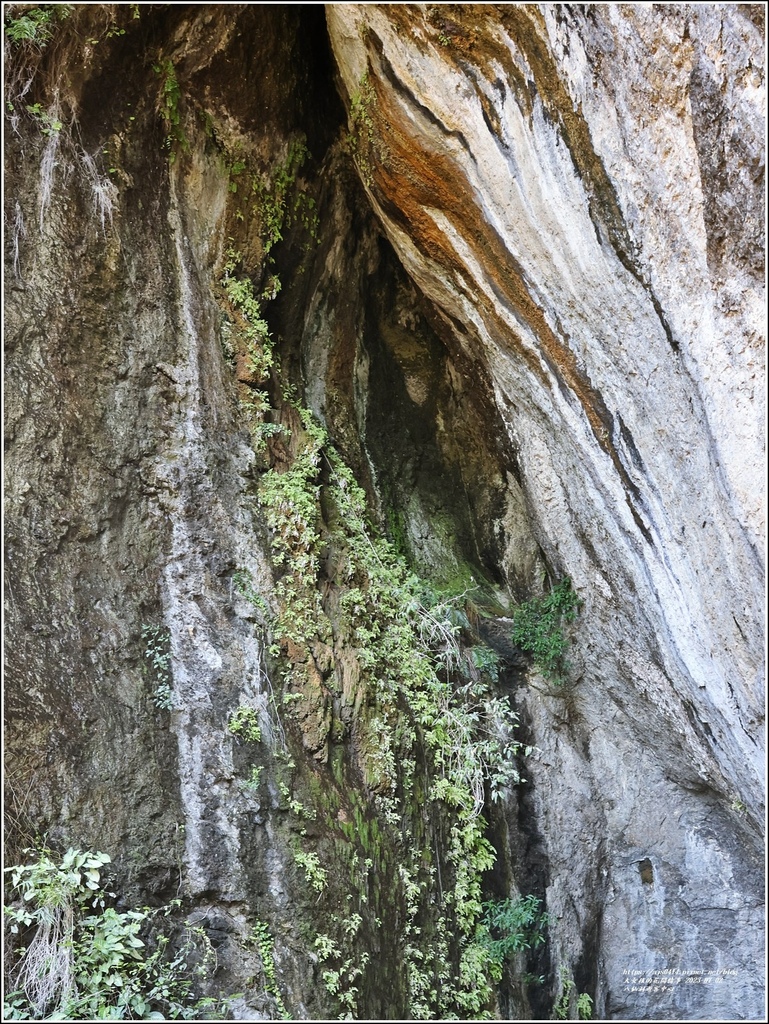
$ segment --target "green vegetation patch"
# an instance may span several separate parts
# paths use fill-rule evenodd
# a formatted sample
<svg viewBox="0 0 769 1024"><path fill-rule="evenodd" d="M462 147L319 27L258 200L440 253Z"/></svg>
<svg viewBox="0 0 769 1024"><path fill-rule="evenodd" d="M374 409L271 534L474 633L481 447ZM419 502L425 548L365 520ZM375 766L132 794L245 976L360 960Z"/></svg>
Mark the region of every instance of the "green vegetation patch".
<svg viewBox="0 0 769 1024"><path fill-rule="evenodd" d="M247 705L241 705L232 715L229 720L228 727L231 733L250 743L260 743L262 736L256 709Z"/></svg>
<svg viewBox="0 0 769 1024"><path fill-rule="evenodd" d="M570 579L566 576L544 597L522 603L515 613L512 635L513 642L522 650L532 654L534 662L546 678L558 684L563 684L568 666L565 656L567 640L563 630L564 625L575 620L582 602L572 588Z"/></svg>
<svg viewBox="0 0 769 1024"><path fill-rule="evenodd" d="M290 144L285 158L268 177L251 175L251 193L255 201L255 209L261 216L264 251L267 256L274 246L283 239L283 231L297 223L301 223L315 242L318 238L318 219L314 198L299 184L298 175L310 155L303 139L297 139ZM245 163L241 163L241 167L245 170Z"/></svg>
<svg viewBox="0 0 769 1024"><path fill-rule="evenodd" d="M145 645L144 657L149 661L149 672L152 680L153 690L153 702L160 710L170 710L173 706L173 698L170 651L170 634L167 630L144 624L142 628L142 635Z"/></svg>
<svg viewBox="0 0 769 1024"><path fill-rule="evenodd" d="M181 89L179 84L175 67L171 59L162 59L153 65L153 71L161 77L160 109L166 132L164 146L168 151L168 159L170 165L174 163L178 150L189 152L189 144L181 122Z"/></svg>
<svg viewBox="0 0 769 1024"><path fill-rule="evenodd" d="M508 702L492 689L499 662L493 651L477 642L467 647L460 634L470 628L459 598L437 594L409 569L390 543L376 533L368 521L365 494L309 411L299 408L303 431L294 431L295 454L289 467L267 471L261 480L259 498L272 534L273 560L283 574L276 587L280 610L273 627L273 656L287 655L286 685L301 702L306 700L307 669L319 642L352 652L359 671L358 690L345 698L356 705L357 748L375 816L389 833L384 842L400 847L396 884L405 908L401 954L407 971L411 1013L416 1017L484 1014L502 955L483 916L482 875L495 864L496 853L486 837L486 822L482 813L488 793L493 801L519 779L515 758L523 750L513 737L517 719ZM344 934L330 940L327 988L337 997L342 1012L353 1012L352 990L364 966ZM437 885L436 837L412 801L417 787L427 795L428 813L443 820L440 858L445 864ZM295 855L313 889L321 896L328 882L320 859L303 851ZM333 563L334 608L325 608L320 593L323 560L327 566L330 552ZM425 917L424 906L431 901L438 908Z"/></svg>
<svg viewBox="0 0 769 1024"><path fill-rule="evenodd" d="M197 997L193 987L216 970L216 955L202 927L186 926L182 937L162 928L162 920L179 906L179 900L153 911L148 908L119 912L114 905L116 894L103 889L102 873L111 859L106 853L69 849L61 859L45 849L24 851L31 855L29 863L4 869L10 880L4 912L8 965L3 1020L78 1019L222 1019L226 1007L222 1001Z"/></svg>
<svg viewBox="0 0 769 1024"><path fill-rule="evenodd" d="M52 3L33 7L17 4L6 4L5 36L15 45L31 44L42 51L53 38L57 24L68 18L72 12L73 5ZM21 9L19 14L15 14L14 9Z"/></svg>
<svg viewBox="0 0 769 1024"><path fill-rule="evenodd" d="M253 927L252 938L259 951L265 982L265 989L274 999L281 1018L289 1021L290 1017L287 1012L278 983L277 972L274 957L274 940L267 924L258 920Z"/></svg>
<svg viewBox="0 0 769 1024"><path fill-rule="evenodd" d="M376 103L376 95L367 72L363 73L356 89L350 95L349 130L347 137L347 147L357 166L363 180L368 187L373 186L373 174L371 162L372 153L381 156L382 145L377 138L372 111Z"/></svg>
<svg viewBox="0 0 769 1024"><path fill-rule="evenodd" d="M511 898L484 903L482 920L478 940L488 952L491 963L492 974L495 980L501 980L504 963L511 954L538 947L545 942L548 917L542 910L542 901L533 894L516 900Z"/></svg>
<svg viewBox="0 0 769 1024"><path fill-rule="evenodd" d="M562 988L561 995L553 1006L553 1020L591 1020L593 1013L593 1001L589 994L577 992L575 983L564 966L560 966L559 975Z"/></svg>

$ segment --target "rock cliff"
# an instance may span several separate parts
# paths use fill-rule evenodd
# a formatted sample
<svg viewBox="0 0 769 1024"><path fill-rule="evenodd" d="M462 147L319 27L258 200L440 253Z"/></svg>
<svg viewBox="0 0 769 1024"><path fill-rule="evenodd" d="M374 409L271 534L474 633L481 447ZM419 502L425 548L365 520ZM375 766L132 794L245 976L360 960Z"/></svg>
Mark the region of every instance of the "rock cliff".
<svg viewBox="0 0 769 1024"><path fill-rule="evenodd" d="M46 6L6 5L6 691L8 858L46 833L49 844L109 851L124 903L178 898L218 950L208 990L236 997L235 1018L547 1018L589 994L596 1019L752 1019L763 1013L764 9L760 5L74 5L45 21ZM555 674L533 661L514 631L522 608L537 607L568 578L581 603ZM497 958L490 908L530 897L548 914L543 943Z"/></svg>

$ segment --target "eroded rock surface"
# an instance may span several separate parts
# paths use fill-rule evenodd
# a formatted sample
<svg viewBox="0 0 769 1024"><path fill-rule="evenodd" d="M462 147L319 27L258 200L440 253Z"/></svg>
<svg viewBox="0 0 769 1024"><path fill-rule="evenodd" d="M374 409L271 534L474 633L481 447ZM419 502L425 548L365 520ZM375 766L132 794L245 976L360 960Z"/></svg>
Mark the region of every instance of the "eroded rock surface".
<svg viewBox="0 0 769 1024"><path fill-rule="evenodd" d="M318 636L271 656L267 629L282 601L259 480L296 463L309 409L366 492L372 520L434 589L479 594L467 622L502 659L498 686L520 713L522 738L538 750L518 765L527 781L485 809L498 863L483 877L486 897L537 892L551 917L546 950L510 965L486 1005L492 1014L547 1019L570 977L601 1019L745 1019L762 1015L763 625L763 11L756 5L326 5L183 5L78 6L45 52L12 51L6 140L7 732L12 855L40 829L54 842L109 850L124 894L158 901L182 894L185 912L210 930L222 963L212 990L244 993L235 1010L241 1020L280 1014L252 936L257 920L270 926L282 999L292 1016L318 1019L345 1011L327 983L315 939L332 930L346 892L359 919L347 988L359 1016L388 1020L413 1015L438 949L459 975L468 946L444 937L443 884L457 868L447 853L451 819L421 778L395 829L380 808L386 790L378 690L344 624L344 556L326 467L317 580ZM515 605L567 574L584 605L570 633L570 673L560 688L545 680L509 640ZM242 336L247 325L225 286L228 273L252 281L274 341L275 366L263 381ZM146 652L148 627L168 646L174 706L160 707ZM227 726L240 706L256 711L263 740L248 744ZM296 854L318 854L329 875L326 892L316 893ZM665 969L681 971L665 992L635 982ZM278 715L272 699L299 668L292 700ZM521 982L525 967L547 978L541 986ZM407 886L422 885L418 912Z"/></svg>
<svg viewBox="0 0 769 1024"><path fill-rule="evenodd" d="M736 967L741 982L705 990L677 987L666 1006L678 1012L749 1012L752 956L737 938L758 907L755 847L748 821L713 829L742 803L762 814L761 687L763 485L760 478L762 423L762 203L756 188L764 143L759 30L744 10L696 8L481 7L419 10L334 4L329 13L330 34L348 96L364 95L374 131L360 158L371 199L405 268L457 331L467 353L489 368L499 409L515 448L536 536L553 564L569 574L586 603L578 638L580 675L567 699L530 688L519 693L543 756L531 769L540 827L545 834L551 873L547 899L559 920L559 953L598 988L600 1013L615 1017L641 1013L647 998L628 995L625 969ZM719 900L701 902L713 876L719 878ZM654 878L644 881L637 865L650 861Z"/></svg>

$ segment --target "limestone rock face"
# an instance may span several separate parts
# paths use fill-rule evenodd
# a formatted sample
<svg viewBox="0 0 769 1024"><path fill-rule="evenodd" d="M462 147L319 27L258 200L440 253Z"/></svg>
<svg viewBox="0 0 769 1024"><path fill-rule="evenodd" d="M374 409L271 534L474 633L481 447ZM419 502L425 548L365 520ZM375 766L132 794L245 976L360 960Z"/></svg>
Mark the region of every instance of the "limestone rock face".
<svg viewBox="0 0 769 1024"><path fill-rule="evenodd" d="M456 334L469 359L489 369L496 404L516 452L534 532L552 567L570 576L585 604L574 640L574 679L567 696L534 684L519 693L541 755L529 770L549 874L548 907L558 920L555 954L595 986L599 1016L750 1014L759 1003L753 961L759 881L753 825L762 819L763 473L763 215L761 185L764 107L760 17L755 7L503 5L425 8L330 4L327 23L358 139L358 166L376 212L404 266ZM670 968L735 969L731 981L709 988L678 984L663 996L634 992L626 972Z"/></svg>
<svg viewBox="0 0 769 1024"><path fill-rule="evenodd" d="M763 9L758 5L72 5L45 47L7 41L6 168L6 768L9 856L14 859L42 833L54 848L100 848L110 854L124 905L183 899L182 915L207 930L220 962L205 991L239 997L236 1019L459 1016L543 1019L589 993L597 1019L749 1019L762 1015L763 625ZM328 459L333 450L362 487L374 536L386 536L433 593L462 597L460 642L498 664L491 692L520 715L520 783L493 802L487 777L475 850L488 840L497 859L481 874L483 900L537 894L549 916L546 945L507 960L493 986L480 970L479 907L463 932L455 806L435 789L436 757L396 680L371 672L372 654L344 611L362 602L338 497L353 488ZM315 619L308 638L285 633L285 580L263 481L296 465L307 437L323 428L329 440L308 481L318 538L307 598ZM568 632L570 669L560 687L545 679L510 638L516 607L567 575L583 604ZM260 724L250 740L231 726L242 707ZM272 979L259 937L267 929L275 952ZM459 712L470 663L446 705ZM400 694L388 721L381 711L387 690Z"/></svg>

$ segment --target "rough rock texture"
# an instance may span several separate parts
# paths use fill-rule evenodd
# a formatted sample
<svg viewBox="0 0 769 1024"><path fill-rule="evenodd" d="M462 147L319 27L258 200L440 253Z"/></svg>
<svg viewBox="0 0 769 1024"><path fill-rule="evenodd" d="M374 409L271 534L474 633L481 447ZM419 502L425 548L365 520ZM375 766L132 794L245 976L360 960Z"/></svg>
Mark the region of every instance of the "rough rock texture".
<svg viewBox="0 0 769 1024"><path fill-rule="evenodd" d="M594 986L601 1016L747 1014L758 1011L758 977L752 969L760 885L754 825L763 814L762 563L763 284L761 179L763 103L760 29L743 8L530 5L419 8L332 4L327 20L346 94L367 90L374 137L361 161L374 206L405 268L454 328L468 356L489 368L498 408L515 447L534 531L551 564L570 574L586 605L576 643L581 668L567 697L544 692L537 684L520 692L541 757L530 770L549 868L548 907L559 920L555 957L575 965L578 981ZM663 997L629 993L624 970L735 967L738 981L711 989L682 985ZM733 812L735 799L749 808L745 821ZM637 866L652 863L648 881Z"/></svg>
<svg viewBox="0 0 769 1024"><path fill-rule="evenodd" d="M263 917L280 921L278 961L297 1016L323 1016L304 980L306 956L292 983L291 922L297 868L285 843L261 840L265 803L282 804L277 790L259 798L236 784L245 756L226 723L241 702L256 706L269 737L262 644L254 637L254 611L232 584L236 567L269 593L271 575L253 526L255 500L246 490L255 457L236 409L233 372L224 362L214 266L226 242L225 216L230 184L219 153L193 115L187 118L188 153L170 165L163 137L161 80L150 60L171 53L189 95L216 82L216 99L207 109L228 130L229 61L263 59L283 71L286 86L261 77L238 102L237 131L260 123L254 147L281 147L302 116L308 59L291 13L217 9L151 12L135 23L126 11L79 8L64 28L75 35L44 52L30 98L55 103L68 127L49 136L15 116L8 132L8 199L19 257L6 282L7 572L10 663L6 708L13 855L43 832L53 844L105 849L113 855L125 899L185 897L192 920L203 920L218 940L220 963L229 968L229 935L238 934L236 977L223 983L227 992L237 991L261 968L253 948L243 948L260 899ZM145 626L168 638L176 706L171 713L153 704L154 677L146 656ZM269 1017L271 1000L263 988L249 991L243 1016ZM101 151L117 166L111 181ZM106 39L103 31L120 27L126 34ZM248 897L248 928L241 907Z"/></svg>
<svg viewBox="0 0 769 1024"><path fill-rule="evenodd" d="M264 611L278 606L258 478L296 456L286 432L253 451L245 408L257 384L220 281L231 248L260 292L281 368L268 383L274 421L301 435L294 394L315 413L367 492L373 519L436 587L482 587L481 635L504 658L501 679L537 752L521 766L527 782L486 812L499 862L484 880L488 896L537 892L551 917L547 950L506 974L488 1008L500 1016L547 1019L569 976L603 1019L745 1019L762 1015L761 823L763 819L763 121L762 9L755 5L338 5L319 6L183 5L78 5L47 50L11 52L6 140L7 772L11 857L40 830L54 841L109 850L125 899L184 897L186 913L209 929L223 965L213 988L245 993L235 1010L241 1020L276 1016L279 1008L250 935L257 919L270 925L281 995L291 1016L321 1019L342 1011L325 986L313 941L345 898L346 877L376 849L357 947L372 953L359 985L358 1015L383 1020L407 1016L405 846L377 815L372 715L357 656L340 637L316 642L295 720L270 707L285 668L266 655ZM571 676L560 689L546 682L508 640L513 605L567 574L585 605L571 633ZM298 183L317 208L317 228L282 222L282 242L269 251L269 211L248 182L272 182L301 138L312 153ZM168 635L175 706L157 708L143 627ZM402 819L436 856L430 870L448 873L439 811ZM330 869L329 891L317 899L294 854L304 841ZM328 616L339 596L329 508L320 590ZM247 745L226 727L241 704L257 710L264 743ZM633 982L665 968L681 972L663 992ZM435 888L424 888L420 922L426 935L435 927ZM35 102L64 125L56 132L23 110ZM242 783L254 763L265 770L258 791ZM523 967L547 975L544 986L522 984ZM287 750L296 762L292 793L285 790ZM320 814L300 821L297 797ZM241 594L243 573L262 605Z"/></svg>

